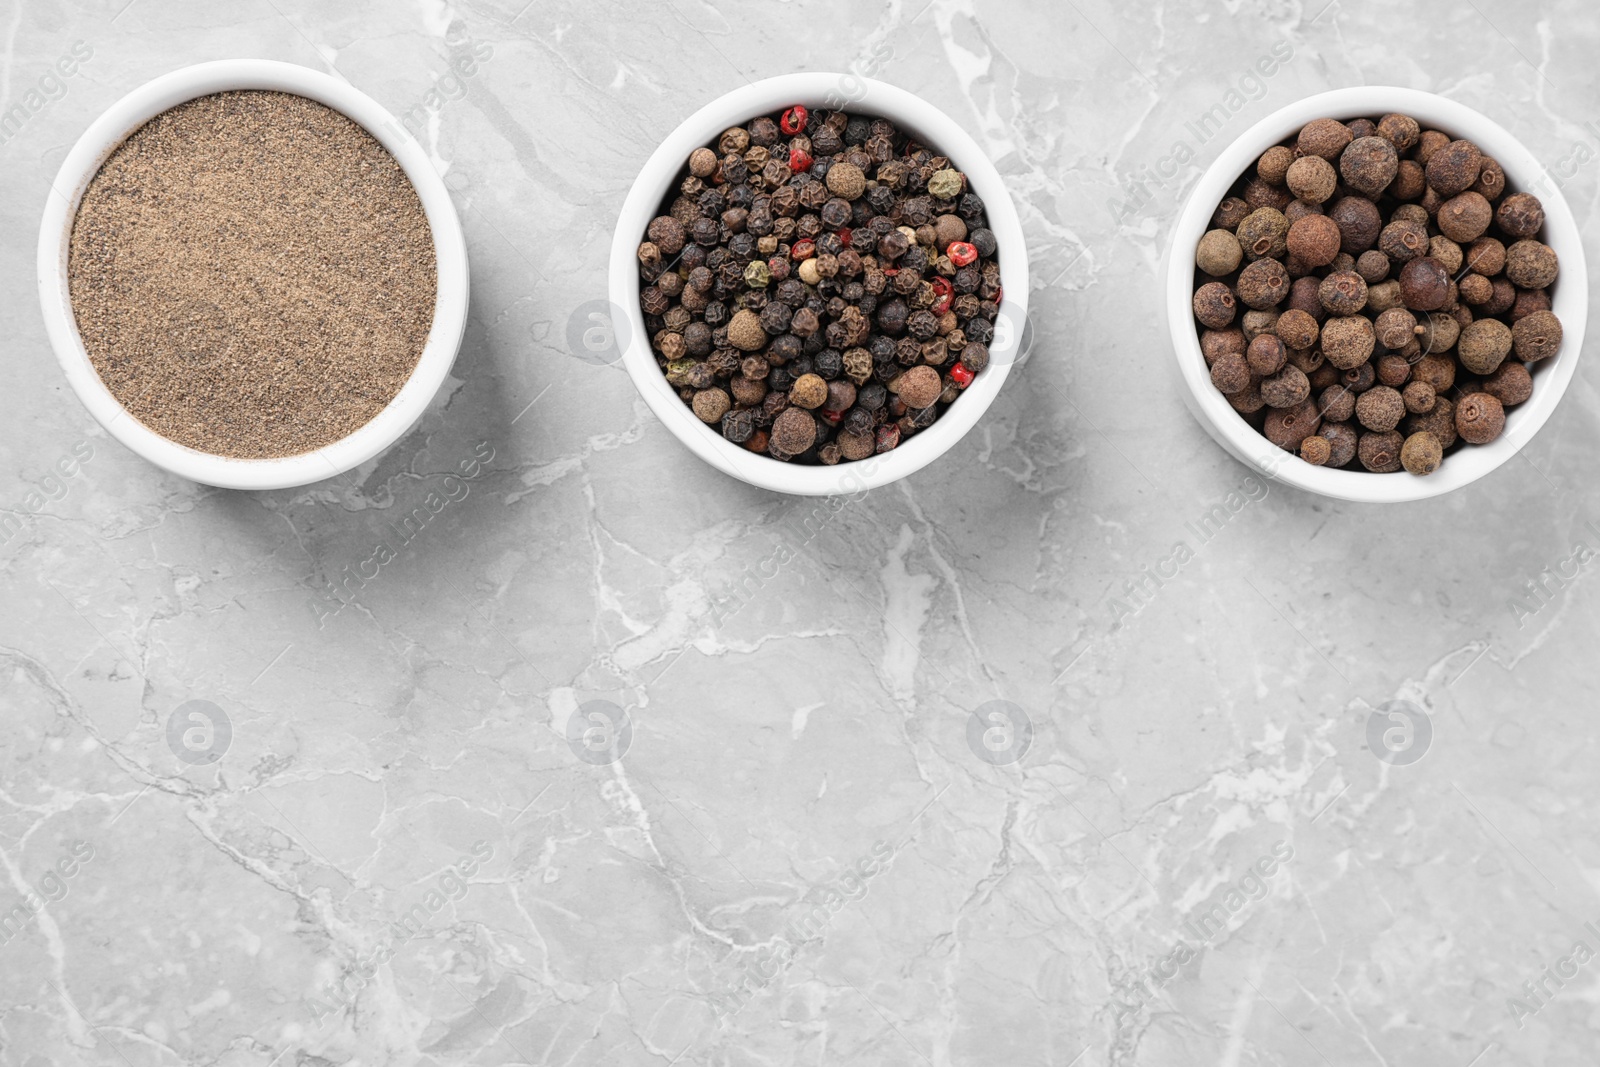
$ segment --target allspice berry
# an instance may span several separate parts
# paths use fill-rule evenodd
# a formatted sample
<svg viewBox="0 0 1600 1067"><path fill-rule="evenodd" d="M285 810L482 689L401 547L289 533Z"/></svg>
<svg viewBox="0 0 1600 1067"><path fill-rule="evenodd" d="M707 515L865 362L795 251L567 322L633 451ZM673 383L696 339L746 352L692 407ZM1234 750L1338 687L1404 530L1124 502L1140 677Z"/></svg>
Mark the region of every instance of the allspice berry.
<svg viewBox="0 0 1600 1067"><path fill-rule="evenodd" d="M1494 217L1494 210L1487 199L1482 195L1469 189L1445 201L1440 207L1436 217L1436 223L1443 235L1459 243L1470 243L1485 233Z"/></svg>
<svg viewBox="0 0 1600 1067"><path fill-rule="evenodd" d="M1413 368L1413 381L1422 381L1428 384L1441 396L1449 391L1454 385L1456 364L1454 359L1447 355L1438 355L1428 354L1419 359Z"/></svg>
<svg viewBox="0 0 1600 1067"><path fill-rule="evenodd" d="M1302 440L1299 449L1299 453L1302 460L1316 466L1325 465L1331 457L1332 451L1331 443L1319 434L1314 434Z"/></svg>
<svg viewBox="0 0 1600 1067"><path fill-rule="evenodd" d="M1511 351L1513 344L1513 330L1497 319L1486 318L1475 321L1460 332L1457 344L1457 354L1462 366L1473 374L1482 375L1492 374Z"/></svg>
<svg viewBox="0 0 1600 1067"><path fill-rule="evenodd" d="M1501 229L1512 238L1529 238L1535 236L1543 226L1544 216L1542 204L1537 197L1526 193L1516 193L1505 198L1496 210L1496 221Z"/></svg>
<svg viewBox="0 0 1600 1067"><path fill-rule="evenodd" d="M1293 365L1286 365L1276 374L1262 380L1260 384L1261 395L1268 405L1275 408L1288 408L1308 400L1310 393L1310 383L1305 374Z"/></svg>
<svg viewBox="0 0 1600 1067"><path fill-rule="evenodd" d="M1304 310L1292 308L1281 313L1275 324L1275 332L1286 347L1294 349L1308 349L1315 345L1319 336L1319 328L1317 319Z"/></svg>
<svg viewBox="0 0 1600 1067"><path fill-rule="evenodd" d="M1265 419L1262 433L1275 445L1288 451L1297 451L1307 436L1315 434L1320 425L1321 417L1315 405L1306 400L1286 408L1276 408L1268 413Z"/></svg>
<svg viewBox="0 0 1600 1067"><path fill-rule="evenodd" d="M1400 393L1394 388L1384 385L1377 385L1360 394L1355 403L1355 416L1362 426L1370 430L1382 432L1392 430L1406 413L1404 403Z"/></svg>
<svg viewBox="0 0 1600 1067"><path fill-rule="evenodd" d="M1432 410L1436 402L1436 395L1431 385L1422 381L1411 381L1406 385L1401 394L1407 411L1413 414L1423 414Z"/></svg>
<svg viewBox="0 0 1600 1067"><path fill-rule="evenodd" d="M1328 361L1341 370L1351 370L1365 363L1369 358L1375 346L1375 339L1372 322L1359 314L1345 317L1331 318L1324 323L1321 333L1321 346Z"/></svg>
<svg viewBox="0 0 1600 1067"><path fill-rule="evenodd" d="M1246 357L1234 352L1225 352L1212 364L1210 373L1213 384L1223 395L1233 395L1245 390L1251 383L1251 373Z"/></svg>
<svg viewBox="0 0 1600 1067"><path fill-rule="evenodd" d="M1387 278L1391 265L1388 256L1383 252L1376 249L1369 249L1357 258L1355 269L1370 286Z"/></svg>
<svg viewBox="0 0 1600 1067"><path fill-rule="evenodd" d="M1550 311L1537 311L1520 318L1512 327L1513 346L1517 359L1526 362L1534 362L1553 356L1561 346L1563 331L1559 319Z"/></svg>
<svg viewBox="0 0 1600 1067"><path fill-rule="evenodd" d="M1449 275L1437 260L1425 256L1410 261L1402 268L1399 278L1402 299L1406 307L1416 311L1432 311L1443 307L1449 294L1450 280Z"/></svg>
<svg viewBox="0 0 1600 1067"><path fill-rule="evenodd" d="M1266 377L1276 373L1286 362L1286 346L1279 336L1268 333L1261 333L1250 343L1247 353L1247 363L1252 374L1261 377Z"/></svg>
<svg viewBox="0 0 1600 1067"><path fill-rule="evenodd" d="M805 409L814 409L822 405L828 398L828 383L816 373L807 373L796 379L790 389L789 394L791 403Z"/></svg>
<svg viewBox="0 0 1600 1067"><path fill-rule="evenodd" d="M1228 197L1220 203L1212 219L1212 226L1233 232L1252 209L1241 197Z"/></svg>
<svg viewBox="0 0 1600 1067"><path fill-rule="evenodd" d="M1345 422L1354 416L1356 394L1340 385L1326 387L1319 395L1317 402L1324 419L1331 422Z"/></svg>
<svg viewBox="0 0 1600 1067"><path fill-rule="evenodd" d="M1252 261L1266 256L1281 257L1287 249L1286 237L1289 230L1289 223L1281 212L1271 207L1263 207L1255 210L1241 223L1236 232L1237 241L1243 250L1245 258Z"/></svg>
<svg viewBox="0 0 1600 1067"><path fill-rule="evenodd" d="M1547 245L1535 240L1524 239L1517 241L1507 249L1506 257L1505 276L1515 286L1525 289L1542 289L1554 281L1558 272L1557 254Z"/></svg>
<svg viewBox="0 0 1600 1067"><path fill-rule="evenodd" d="M846 200L854 200L860 197L865 190L866 178L861 168L849 162L836 162L828 169L825 181L826 187L833 194Z"/></svg>
<svg viewBox="0 0 1600 1067"><path fill-rule="evenodd" d="M1486 444L1496 439L1504 429L1505 418L1502 404L1496 397L1484 392L1473 392L1461 399L1455 410L1455 427L1461 438L1471 444Z"/></svg>
<svg viewBox="0 0 1600 1067"><path fill-rule="evenodd" d="M1330 315L1341 316L1354 315L1365 306L1367 298L1367 284L1355 271L1333 271L1319 284L1319 298Z"/></svg>
<svg viewBox="0 0 1600 1067"><path fill-rule="evenodd" d="M1304 215L1292 223L1287 233L1286 246L1288 253L1309 269L1328 265L1339 253L1343 236L1336 222L1325 215Z"/></svg>
<svg viewBox="0 0 1600 1067"><path fill-rule="evenodd" d="M1286 171L1286 184L1297 199L1309 204L1321 204L1331 198L1337 187L1338 175L1332 164L1319 156L1309 155L1295 160Z"/></svg>
<svg viewBox="0 0 1600 1067"><path fill-rule="evenodd" d="M1388 353L1378 357L1375 363L1377 381L1382 385L1398 389L1409 381L1411 373L1411 365L1406 357L1397 353Z"/></svg>
<svg viewBox="0 0 1600 1067"><path fill-rule="evenodd" d="M741 351L754 352L764 348L768 340L768 336L757 313L748 309L740 309L728 323L728 343Z"/></svg>
<svg viewBox="0 0 1600 1067"><path fill-rule="evenodd" d="M1327 118L1314 120L1303 127L1298 135L1295 151L1298 156L1316 156L1331 162L1337 160L1354 138L1347 126L1337 120Z"/></svg>
<svg viewBox="0 0 1600 1067"><path fill-rule="evenodd" d="M1402 307L1384 310L1377 317L1374 323L1376 340L1385 347L1392 350L1401 348L1416 335L1418 323L1414 313Z"/></svg>
<svg viewBox="0 0 1600 1067"><path fill-rule="evenodd" d="M1433 473L1439 466L1443 457L1443 446L1435 435L1426 431L1419 431L1406 438L1402 446L1400 456L1401 464L1405 470L1414 475L1423 476Z"/></svg>
<svg viewBox="0 0 1600 1067"><path fill-rule="evenodd" d="M1217 358L1224 353L1231 351L1243 356L1247 348L1247 342L1242 330L1235 328L1220 330L1205 330L1201 336L1201 346L1203 355L1208 366L1214 363Z"/></svg>
<svg viewBox="0 0 1600 1067"><path fill-rule="evenodd" d="M1501 364L1499 368L1484 380L1483 391L1499 400L1503 407L1511 407L1526 401L1532 394L1532 381L1530 373L1525 364L1514 360L1509 360Z"/></svg>
<svg viewBox="0 0 1600 1067"><path fill-rule="evenodd" d="M1238 280L1237 290L1239 299L1251 308L1262 309L1270 308L1281 302L1288 293L1291 282L1285 266L1274 258L1259 259L1245 267Z"/></svg>
<svg viewBox="0 0 1600 1067"><path fill-rule="evenodd" d="M1505 245L1494 237L1483 237L1472 243L1465 251L1465 266L1470 270L1485 277L1492 278L1503 270L1505 262Z"/></svg>
<svg viewBox="0 0 1600 1067"><path fill-rule="evenodd" d="M1223 277L1238 269L1243 256L1242 249L1234 233L1220 229L1209 230L1201 239L1196 249L1196 265L1203 272L1213 277Z"/></svg>
<svg viewBox="0 0 1600 1067"><path fill-rule="evenodd" d="M890 391L894 393L911 409L925 408L937 400L942 390L942 384L938 371L929 366L921 365L911 368L898 375L890 384Z"/></svg>
<svg viewBox="0 0 1600 1067"><path fill-rule="evenodd" d="M1390 113L1380 118L1376 125L1377 135L1388 139L1394 146L1398 152L1406 152L1417 144L1421 132L1418 122L1409 116L1395 113Z"/></svg>
<svg viewBox="0 0 1600 1067"><path fill-rule="evenodd" d="M1425 171L1421 164L1411 159L1401 159L1398 165L1396 175L1386 193L1400 201L1413 201L1422 196L1426 189Z"/></svg>
<svg viewBox="0 0 1600 1067"><path fill-rule="evenodd" d="M1408 433L1424 430L1434 434L1440 441L1444 448L1450 448L1457 441L1459 436L1455 427L1454 405L1449 398L1439 394L1436 398L1434 407L1426 413L1413 415L1406 420L1406 429Z"/></svg>
<svg viewBox="0 0 1600 1067"><path fill-rule="evenodd" d="M1193 312L1197 320L1210 329L1222 329L1232 323L1236 312L1236 301L1232 291L1224 282L1214 281L1202 285L1194 294L1192 301Z"/></svg>
<svg viewBox="0 0 1600 1067"><path fill-rule="evenodd" d="M1347 422L1325 422L1319 431L1319 435L1330 442L1331 454L1325 466L1339 468L1347 466L1355 459L1357 450L1357 431Z"/></svg>
<svg viewBox="0 0 1600 1067"><path fill-rule="evenodd" d="M1361 434L1358 442L1357 453L1361 463L1368 470L1375 473L1391 473L1401 469L1400 453L1404 439L1399 432L1391 430L1384 432L1369 432Z"/></svg>
<svg viewBox="0 0 1600 1067"><path fill-rule="evenodd" d="M1443 198L1453 197L1469 189L1477 179L1483 158L1477 146L1468 140L1455 140L1432 153L1426 161L1425 170L1428 185Z"/></svg>
<svg viewBox="0 0 1600 1067"><path fill-rule="evenodd" d="M1351 189L1375 200L1389 185L1396 175L1398 164L1398 154L1392 142L1378 135L1355 138L1341 153L1339 164L1340 175Z"/></svg>
<svg viewBox="0 0 1600 1067"><path fill-rule="evenodd" d="M1479 306L1489 301L1493 294L1492 282L1485 276L1469 272L1458 280L1458 297L1462 303L1474 307Z"/></svg>
<svg viewBox="0 0 1600 1067"><path fill-rule="evenodd" d="M1377 239L1383 224L1379 209L1371 200L1358 196L1341 197L1327 213L1339 227L1342 236L1341 250L1354 256L1373 246Z"/></svg>
<svg viewBox="0 0 1600 1067"><path fill-rule="evenodd" d="M689 167L691 174L695 177L703 179L709 178L715 173L718 163L717 154L707 147L695 148L689 158Z"/></svg>
<svg viewBox="0 0 1600 1067"><path fill-rule="evenodd" d="M1287 171L1296 158L1294 150L1282 145L1275 145L1264 152L1257 162L1257 174L1262 180L1274 185L1283 185Z"/></svg>
<svg viewBox="0 0 1600 1067"><path fill-rule="evenodd" d="M803 453L814 444L817 430L815 417L803 409L789 406L777 416L772 425L769 449L792 457Z"/></svg>
<svg viewBox="0 0 1600 1067"><path fill-rule="evenodd" d="M709 424L718 424L732 406L728 393L720 388L709 388L695 392L691 405L695 415L702 421Z"/></svg>
<svg viewBox="0 0 1600 1067"><path fill-rule="evenodd" d="M1513 324L1525 317L1536 312L1551 310L1551 300L1547 289L1535 289L1533 290L1519 290L1508 316Z"/></svg>
<svg viewBox="0 0 1600 1067"><path fill-rule="evenodd" d="M1427 253L1430 240L1425 223L1403 218L1398 218L1389 222L1380 232L1377 243L1378 249L1383 252L1392 264L1404 264Z"/></svg>

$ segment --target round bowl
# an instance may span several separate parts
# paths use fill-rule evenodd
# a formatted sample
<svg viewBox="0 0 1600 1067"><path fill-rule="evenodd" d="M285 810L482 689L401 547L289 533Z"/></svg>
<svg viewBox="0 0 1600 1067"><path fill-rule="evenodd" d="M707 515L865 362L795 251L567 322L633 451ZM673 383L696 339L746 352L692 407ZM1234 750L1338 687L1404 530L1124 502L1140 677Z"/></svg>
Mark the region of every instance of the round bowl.
<svg viewBox="0 0 1600 1067"><path fill-rule="evenodd" d="M1441 495L1480 479L1511 459L1550 418L1572 379L1582 346L1588 303L1586 268L1579 230L1563 195L1545 179L1546 169L1528 149L1498 124L1463 104L1420 90L1365 85L1321 93L1282 108L1254 125L1224 150L1199 181L1179 218L1167 256L1168 324L1188 406L1201 425L1233 456L1283 482L1323 496L1359 502L1404 502ZM1373 117L1392 111L1411 115L1424 126L1472 141L1503 167L1509 189L1537 194L1545 208L1543 239L1558 255L1561 273L1551 288L1552 308L1564 327L1560 352L1536 366L1532 398L1507 411L1504 433L1488 445L1459 447L1447 455L1437 471L1425 477L1320 468L1280 449L1251 427L1214 387L1202 355L1191 303L1194 286L1194 250L1216 207L1236 181L1270 145L1279 143L1311 119Z"/></svg>
<svg viewBox="0 0 1600 1067"><path fill-rule="evenodd" d="M747 483L778 492L811 496L851 493L886 484L916 472L955 445L992 403L1022 351L1028 289L1028 263L1022 227L1002 178L977 143L950 118L918 96L882 82L838 73L801 73L770 78L736 90L709 103L678 126L648 159L625 201L613 236L608 297L624 365L650 408L682 443L712 466ZM656 364L639 305L640 285L636 253L649 221L656 216L692 150L712 142L727 128L796 104L884 117L949 157L985 203L990 227L996 237L1004 292L988 366L934 424L887 453L831 467L796 465L756 454L728 441L686 407Z"/></svg>
<svg viewBox="0 0 1600 1067"><path fill-rule="evenodd" d="M194 481L225 488L272 489L308 484L340 474L374 457L405 434L416 423L448 374L462 339L468 303L468 268L465 241L450 195L424 150L386 109L342 80L295 64L258 60L223 60L179 69L150 81L121 98L92 123L69 152L53 184L41 223L37 262L40 301L50 342L71 386L92 415L119 441L152 463ZM82 195L106 158L131 134L156 115L197 97L231 90L274 90L306 97L338 111L368 131L399 163L417 192L433 235L437 267L436 305L428 339L415 369L400 391L378 415L350 435L314 451L281 458L247 459L216 456L173 442L143 425L122 407L96 373L77 329L69 293L67 270L70 236Z"/></svg>

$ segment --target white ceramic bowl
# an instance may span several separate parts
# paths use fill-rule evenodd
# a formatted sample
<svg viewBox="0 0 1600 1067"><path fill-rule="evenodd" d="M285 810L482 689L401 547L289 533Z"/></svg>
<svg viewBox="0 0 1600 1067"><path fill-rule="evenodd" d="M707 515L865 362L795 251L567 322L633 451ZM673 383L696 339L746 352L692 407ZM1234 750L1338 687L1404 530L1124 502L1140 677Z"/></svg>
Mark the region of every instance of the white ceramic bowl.
<svg viewBox="0 0 1600 1067"><path fill-rule="evenodd" d="M1583 343L1588 301L1586 267L1579 231L1568 205L1535 156L1501 126L1463 104L1420 90L1366 85L1331 91L1296 102L1261 120L1228 146L1200 179L1176 226L1168 254L1167 311L1172 341L1190 410L1216 441L1237 458L1286 483L1326 496L1360 502L1402 502L1440 495L1481 478L1511 459L1550 418L1572 379ZM1559 354L1535 365L1532 398L1508 411L1504 434L1489 445L1460 447L1448 454L1438 470L1425 477L1320 468L1276 447L1245 421L1213 386L1200 349L1191 303L1194 286L1194 250L1216 207L1236 181L1264 151L1315 118L1377 117L1390 111L1411 115L1424 126L1472 141L1503 167L1510 190L1537 194L1546 212L1542 239L1557 252L1561 273L1550 290L1553 311L1564 326Z"/></svg>
<svg viewBox="0 0 1600 1067"><path fill-rule="evenodd" d="M123 97L92 123L69 152L55 180L41 223L37 260L40 301L50 341L71 386L94 417L118 440L154 464L200 483L239 489L272 489L312 483L341 473L379 454L413 426L444 381L462 340L468 301L468 266L464 237L449 193L421 147L385 108L344 81L298 65L264 60L224 60L187 67L156 78ZM134 131L158 114L195 97L231 90L273 90L305 96L338 111L366 129L401 165L418 194L432 232L437 262L437 293L432 326L418 365L399 393L377 416L347 437L312 452L274 459L239 459L211 455L168 440L139 422L117 402L95 371L79 335L69 297L67 266L71 230L83 192L106 158Z"/></svg>
<svg viewBox="0 0 1600 1067"><path fill-rule="evenodd" d="M1028 260L1019 218L1001 177L977 143L957 124L928 102L898 87L848 74L803 73L774 77L734 91L711 102L682 123L649 158L626 199L613 236L609 291L623 362L644 399L677 438L702 459L735 478L774 491L802 495L850 493L886 484L915 472L947 451L976 423L998 393L1022 350L1028 288ZM886 118L949 157L986 205L989 227L996 235L1003 293L989 365L935 423L887 453L832 467L796 465L756 454L728 441L714 428L700 421L678 396L655 362L639 305L640 282L636 254L648 223L658 214L692 150L713 142L725 129L797 104L821 110L838 109Z"/></svg>

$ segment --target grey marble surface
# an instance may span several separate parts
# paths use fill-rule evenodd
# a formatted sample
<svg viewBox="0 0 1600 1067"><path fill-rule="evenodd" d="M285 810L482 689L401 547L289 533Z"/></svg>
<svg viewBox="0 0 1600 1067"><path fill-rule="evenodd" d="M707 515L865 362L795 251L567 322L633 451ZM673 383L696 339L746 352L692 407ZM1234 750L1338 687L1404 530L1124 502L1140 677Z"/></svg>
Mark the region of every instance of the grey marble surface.
<svg viewBox="0 0 1600 1067"><path fill-rule="evenodd" d="M1446 93L1512 127L1559 177L1592 245L1600 164L1594 12L1587 4L1113 3L579 2L376 3L6 0L0 6L0 113L22 102L28 117L0 146L0 397L0 920L0 1047L0 1064L53 1064L1188 1064L1589 1065L1600 1044L1600 839L1595 715L1597 375L1591 362L1524 458L1451 497L1398 508L1341 505L1261 482L1214 446L1181 406L1159 311L1158 264L1182 198L1223 141L1278 106L1332 86L1392 82ZM231 55L279 58L335 71L399 114L421 106L423 138L457 198L473 261L472 323L452 380L416 432L352 475L293 492L227 493L163 476L98 430L57 373L35 301L32 249L49 179L82 129L120 94L175 66ZM1030 239L1038 345L981 424L934 468L836 507L757 491L713 472L670 438L620 371L574 358L567 319L603 290L614 213L657 138L710 98L769 73L869 69L938 103L982 143L1008 178ZM330 594L450 472L477 461L467 489L336 610ZM614 763L591 750L613 708L627 710L627 751ZM1184 124L1228 100L1239 104L1221 136L1200 143ZM1190 557L1144 601L1123 600L1182 543ZM47 80L76 42L93 53L69 80ZM1376 708L1421 710L1410 744ZM468 50L474 73L429 94ZM1191 526L1219 503L1228 517L1203 538ZM1264 79L1250 72L1274 47L1291 54ZM1179 142L1195 160L1159 170Z"/></svg>

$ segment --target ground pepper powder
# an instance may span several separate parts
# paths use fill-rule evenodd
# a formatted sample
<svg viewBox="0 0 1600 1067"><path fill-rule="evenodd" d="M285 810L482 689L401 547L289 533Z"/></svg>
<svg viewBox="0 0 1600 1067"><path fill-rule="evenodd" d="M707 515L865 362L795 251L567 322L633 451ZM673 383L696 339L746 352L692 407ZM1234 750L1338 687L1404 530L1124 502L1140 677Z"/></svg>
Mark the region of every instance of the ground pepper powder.
<svg viewBox="0 0 1600 1067"><path fill-rule="evenodd" d="M97 373L130 415L170 440L214 455L268 459L304 453L345 437L375 417L397 394L418 363L433 320L437 275L432 237L418 196L398 163L369 133L340 113L297 94L244 90L199 97L157 116L126 139L108 158L83 195L69 244L69 288L78 328Z"/></svg>

